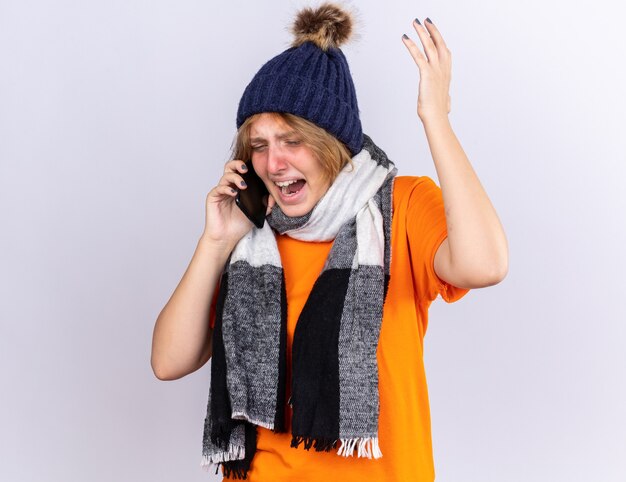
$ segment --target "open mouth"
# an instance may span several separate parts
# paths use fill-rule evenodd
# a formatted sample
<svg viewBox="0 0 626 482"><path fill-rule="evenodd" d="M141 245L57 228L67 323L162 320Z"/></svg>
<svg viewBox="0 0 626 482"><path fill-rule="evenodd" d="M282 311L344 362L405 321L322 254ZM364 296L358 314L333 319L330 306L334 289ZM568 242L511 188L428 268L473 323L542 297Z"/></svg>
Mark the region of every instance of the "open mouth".
<svg viewBox="0 0 626 482"><path fill-rule="evenodd" d="M299 179L297 180L293 180L281 182L275 182L275 185L279 187L281 191L281 194L285 197L289 197L293 196L299 192L305 184L307 182L303 179Z"/></svg>

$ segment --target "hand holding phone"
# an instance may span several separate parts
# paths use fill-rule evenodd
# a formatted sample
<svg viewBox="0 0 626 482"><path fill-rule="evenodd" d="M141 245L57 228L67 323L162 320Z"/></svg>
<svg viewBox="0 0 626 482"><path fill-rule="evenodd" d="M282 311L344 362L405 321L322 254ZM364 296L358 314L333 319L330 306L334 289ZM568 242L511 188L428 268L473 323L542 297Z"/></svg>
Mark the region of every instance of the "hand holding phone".
<svg viewBox="0 0 626 482"><path fill-rule="evenodd" d="M240 189L235 199L235 201L241 210L256 227L261 229L264 225L266 215L269 192L264 183L254 170L251 160L245 161L248 169L245 173L240 174L243 178L247 186L245 189Z"/></svg>

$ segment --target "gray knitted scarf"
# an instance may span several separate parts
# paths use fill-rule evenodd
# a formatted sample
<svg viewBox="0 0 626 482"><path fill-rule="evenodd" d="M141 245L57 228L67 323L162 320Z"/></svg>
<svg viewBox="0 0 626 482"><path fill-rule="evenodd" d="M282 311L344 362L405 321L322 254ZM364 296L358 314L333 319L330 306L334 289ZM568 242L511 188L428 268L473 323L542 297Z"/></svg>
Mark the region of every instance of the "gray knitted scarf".
<svg viewBox="0 0 626 482"><path fill-rule="evenodd" d="M279 432L285 432L286 350L287 304L284 275L274 231L304 241L334 241L331 251L298 319L292 349L291 399L287 402L293 408L291 447L328 451L335 448L338 455L377 458L382 456L378 442L379 395L376 351L389 279L393 181L398 169L366 134L363 149L352 158L354 169L347 165L313 209L302 217L288 218L276 205L262 229L254 228L240 240L231 254L221 277L213 337L210 390L203 436L202 465L207 471L211 464L222 465L226 477L246 478L256 447L256 425Z"/></svg>

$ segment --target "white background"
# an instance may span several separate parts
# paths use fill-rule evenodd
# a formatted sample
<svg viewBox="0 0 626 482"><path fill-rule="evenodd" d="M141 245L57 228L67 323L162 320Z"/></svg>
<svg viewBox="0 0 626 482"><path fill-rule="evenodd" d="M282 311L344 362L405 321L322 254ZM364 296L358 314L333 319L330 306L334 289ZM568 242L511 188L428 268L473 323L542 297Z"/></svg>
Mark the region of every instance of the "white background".
<svg viewBox="0 0 626 482"><path fill-rule="evenodd" d="M218 480L200 469L202 431L209 385L209 365L179 381L161 382L153 376L149 363L153 323L186 269L204 225L204 197L219 178L234 135L237 103L247 83L263 63L286 48L291 38L287 30L297 8L309 2L110 1L0 1L0 479L4 481L195 481ZM489 482L626 481L626 331L623 305L626 237L624 179L626 159L623 18L617 2L479 0L471 2L354 1L359 11L358 40L344 47L356 85L364 129L406 175L429 175L439 184L416 108L418 70L400 38L404 32L417 39L411 19L430 17L440 29L453 55L451 123L505 227L510 247L510 273L500 285L472 291L456 304L433 303L425 342L437 480Z"/></svg>

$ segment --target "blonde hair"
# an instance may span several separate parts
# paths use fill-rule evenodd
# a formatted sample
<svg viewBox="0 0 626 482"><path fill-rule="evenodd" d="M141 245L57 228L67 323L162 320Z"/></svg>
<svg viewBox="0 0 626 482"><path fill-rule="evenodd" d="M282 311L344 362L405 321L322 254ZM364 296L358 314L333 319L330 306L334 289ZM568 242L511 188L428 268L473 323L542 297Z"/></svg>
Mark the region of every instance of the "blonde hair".
<svg viewBox="0 0 626 482"><path fill-rule="evenodd" d="M322 166L324 173L324 180L332 184L339 173L348 162L353 167L351 153L345 144L327 131L313 123L301 117L289 113L277 112L266 112L275 118L281 120L300 135L303 141L312 151ZM240 159L246 161L252 158L252 149L250 143L250 126L261 114L249 116L239 128L233 144L231 159Z"/></svg>

